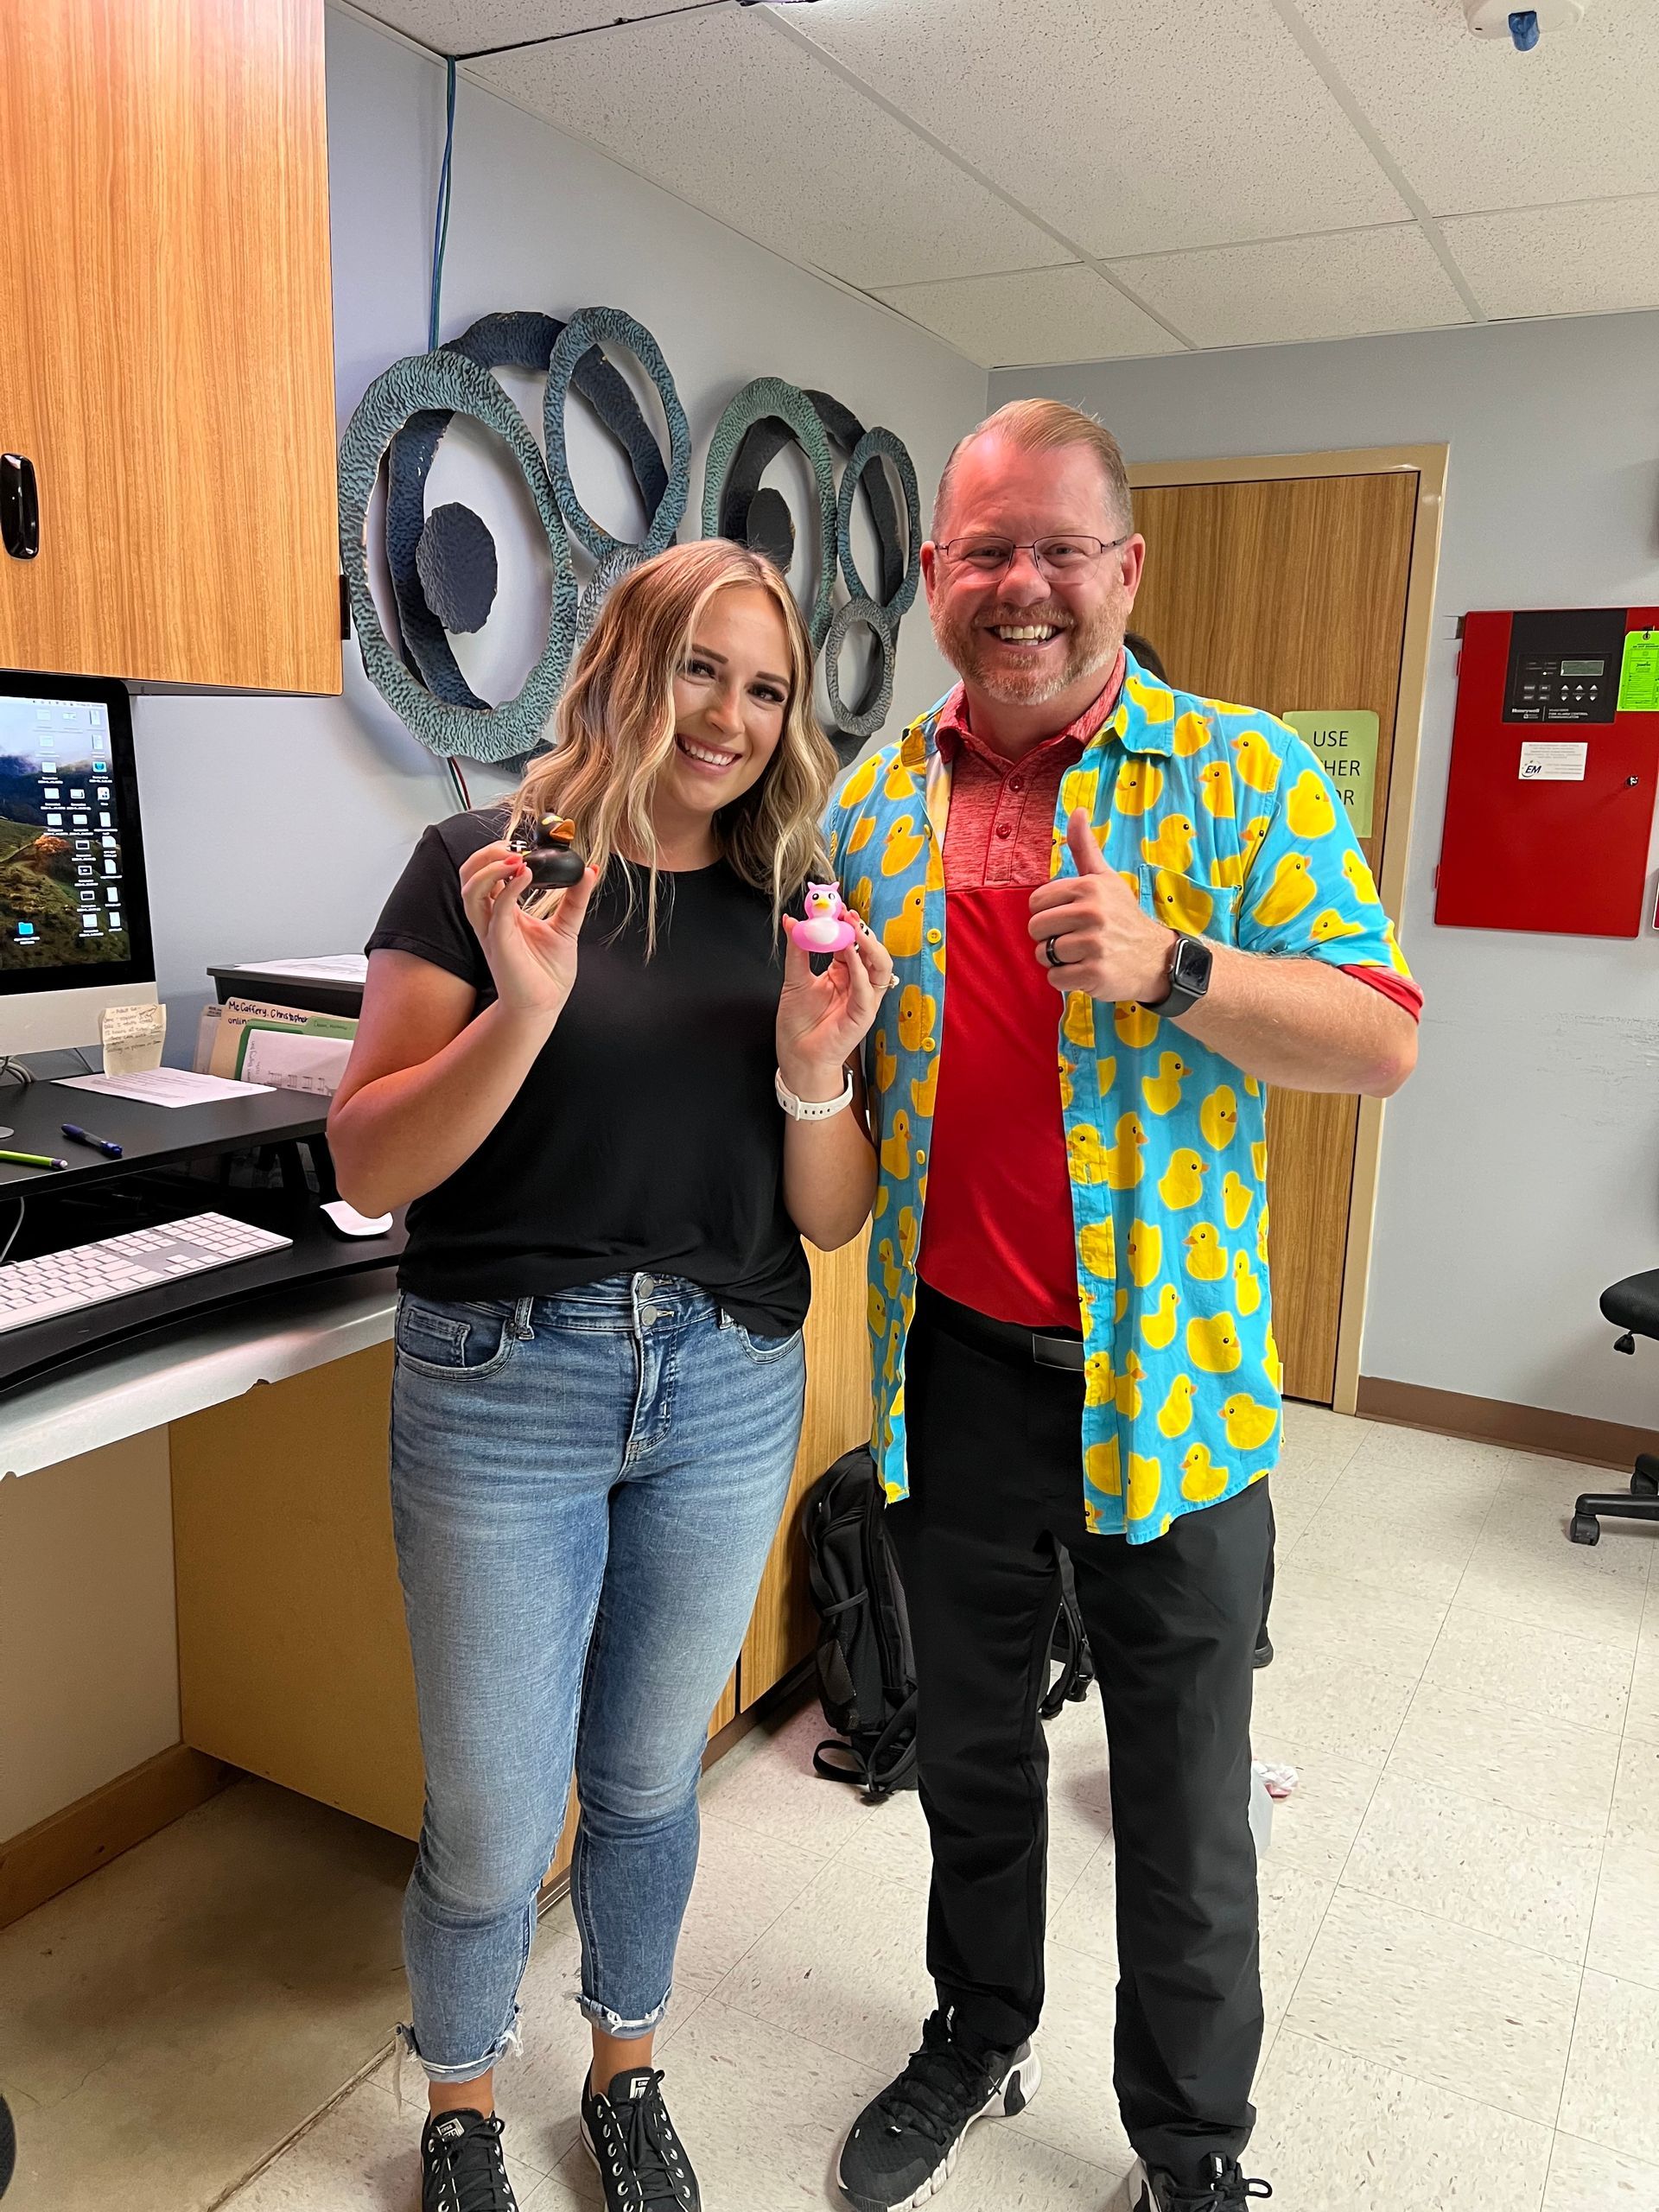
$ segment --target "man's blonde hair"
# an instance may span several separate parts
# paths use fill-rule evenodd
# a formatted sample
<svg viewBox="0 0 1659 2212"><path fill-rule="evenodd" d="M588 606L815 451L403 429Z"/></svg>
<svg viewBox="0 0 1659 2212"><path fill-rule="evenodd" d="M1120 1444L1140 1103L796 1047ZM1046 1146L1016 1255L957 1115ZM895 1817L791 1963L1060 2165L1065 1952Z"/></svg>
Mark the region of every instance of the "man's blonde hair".
<svg viewBox="0 0 1659 2212"><path fill-rule="evenodd" d="M1127 536L1133 528L1132 499L1122 453L1115 437L1096 417L1065 403L1046 398L1032 398L1007 403L960 440L951 452L939 481L932 517L932 535L937 541L946 514L958 460L967 447L991 435L1025 452L1057 450L1075 446L1088 447L1100 461L1116 529Z"/></svg>

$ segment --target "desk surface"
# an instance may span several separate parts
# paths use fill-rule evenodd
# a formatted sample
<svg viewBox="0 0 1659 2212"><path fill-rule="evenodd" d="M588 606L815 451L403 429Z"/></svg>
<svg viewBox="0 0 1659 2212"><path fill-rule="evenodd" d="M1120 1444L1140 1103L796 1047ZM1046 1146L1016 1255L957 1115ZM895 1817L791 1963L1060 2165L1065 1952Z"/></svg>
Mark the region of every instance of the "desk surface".
<svg viewBox="0 0 1659 2212"><path fill-rule="evenodd" d="M29 1474L243 1395L262 1382L276 1382L391 1339L396 1300L395 1271L387 1269L287 1292L121 1348L0 1399L0 1478Z"/></svg>
<svg viewBox="0 0 1659 2212"><path fill-rule="evenodd" d="M29 1085L0 1085L0 1123L13 1132L0 1140L0 1147L67 1159L67 1171L41 1170L0 1162L0 1197L12 1198L37 1191L60 1192L119 1173L166 1166L186 1159L315 1135L325 1128L328 1101L289 1090L248 1089L246 1096L173 1109L71 1089L43 1077ZM125 1158L116 1162L61 1135L66 1121L124 1146Z"/></svg>

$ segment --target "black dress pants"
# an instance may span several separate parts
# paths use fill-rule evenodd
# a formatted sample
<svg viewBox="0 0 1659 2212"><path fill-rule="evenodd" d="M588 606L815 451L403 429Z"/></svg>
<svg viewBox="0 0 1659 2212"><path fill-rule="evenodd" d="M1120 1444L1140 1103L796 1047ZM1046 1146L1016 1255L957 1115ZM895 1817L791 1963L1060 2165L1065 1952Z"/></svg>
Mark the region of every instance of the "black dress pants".
<svg viewBox="0 0 1659 2212"><path fill-rule="evenodd" d="M1084 1377L983 1341L984 1324L923 1285L906 1353L910 1498L889 1511L914 1635L918 1684L919 1788L933 1851L927 1959L940 2002L969 2033L1000 2049L1015 2046L1037 2027L1044 2000L1047 1760L1039 1710L1059 1597L1059 1548L1070 1553L1104 1707L1115 1837L1119 1965L1114 2080L1126 2132L1139 2155L1191 2186L1211 2152L1236 2158L1255 2124L1249 2094L1262 2034L1255 1856L1249 1821L1252 1655L1261 1617L1268 1528L1267 1484L1177 1519L1166 1535L1143 1546L1086 1531L1079 1441Z"/></svg>

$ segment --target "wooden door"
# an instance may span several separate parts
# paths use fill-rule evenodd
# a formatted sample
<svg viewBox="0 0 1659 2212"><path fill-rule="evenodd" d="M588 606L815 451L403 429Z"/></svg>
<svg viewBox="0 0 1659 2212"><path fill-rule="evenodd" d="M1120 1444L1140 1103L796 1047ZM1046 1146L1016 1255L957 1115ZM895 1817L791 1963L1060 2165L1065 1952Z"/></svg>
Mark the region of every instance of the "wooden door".
<svg viewBox="0 0 1659 2212"><path fill-rule="evenodd" d="M207 686L338 692L340 664L322 0L20 0L0 10L0 446L33 460L40 485L41 550L32 561L0 556L0 665Z"/></svg>
<svg viewBox="0 0 1659 2212"><path fill-rule="evenodd" d="M1380 874L1420 479L1414 468L1376 473L1137 487L1135 519L1147 543L1147 566L1132 624L1158 651L1172 683L1197 693L1273 710L1372 709L1380 721L1373 833L1363 848ZM1272 1277L1275 1325L1289 1395L1329 1404L1332 1396L1360 1105L1355 1098L1274 1090L1268 1100Z"/></svg>

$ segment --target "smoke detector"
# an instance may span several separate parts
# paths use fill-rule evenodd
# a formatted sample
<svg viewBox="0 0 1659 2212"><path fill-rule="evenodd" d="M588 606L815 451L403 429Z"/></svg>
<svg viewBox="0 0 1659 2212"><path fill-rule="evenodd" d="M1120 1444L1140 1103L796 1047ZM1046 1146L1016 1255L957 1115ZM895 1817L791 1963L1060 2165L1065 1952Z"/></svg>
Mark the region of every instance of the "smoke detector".
<svg viewBox="0 0 1659 2212"><path fill-rule="evenodd" d="M1530 51L1538 44L1541 35L1573 29L1581 21L1590 0L1534 0L1530 6L1516 7L1509 0L1463 0L1469 28L1476 35L1488 39L1510 41L1518 51Z"/></svg>

